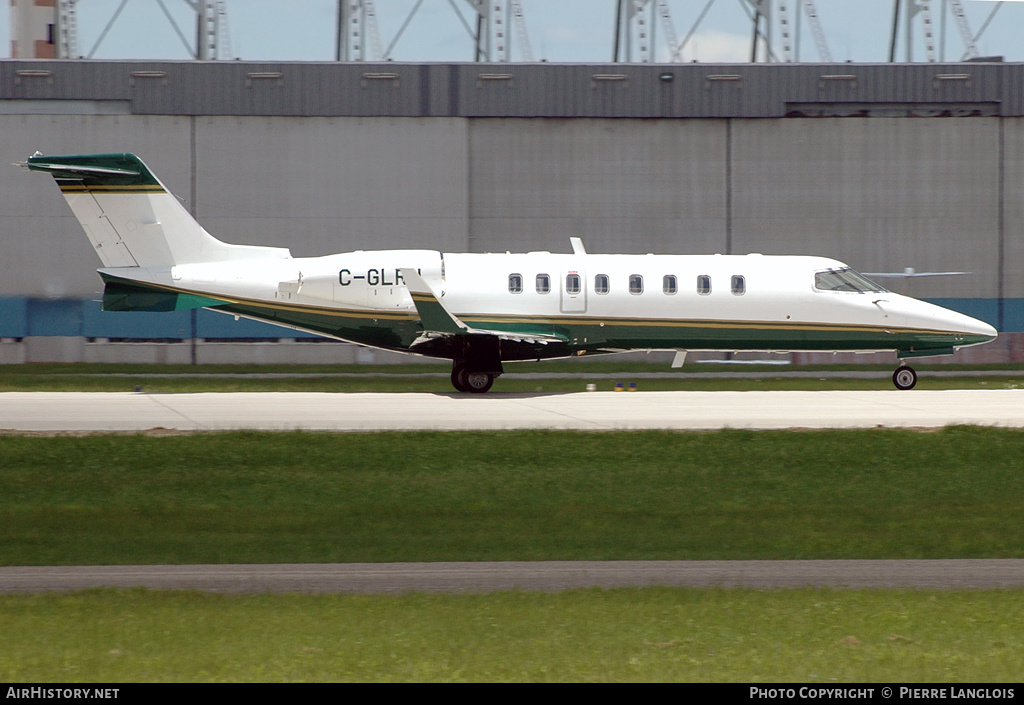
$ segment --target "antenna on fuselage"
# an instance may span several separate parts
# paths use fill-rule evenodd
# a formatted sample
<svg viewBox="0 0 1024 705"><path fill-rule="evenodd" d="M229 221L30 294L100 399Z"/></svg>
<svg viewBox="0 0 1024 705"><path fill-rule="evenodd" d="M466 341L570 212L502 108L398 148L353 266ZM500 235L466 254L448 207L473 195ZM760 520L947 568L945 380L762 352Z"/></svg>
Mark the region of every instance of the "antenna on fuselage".
<svg viewBox="0 0 1024 705"><path fill-rule="evenodd" d="M580 255L588 254L587 253L581 238L577 237L570 237L570 242L573 250L573 254Z"/></svg>

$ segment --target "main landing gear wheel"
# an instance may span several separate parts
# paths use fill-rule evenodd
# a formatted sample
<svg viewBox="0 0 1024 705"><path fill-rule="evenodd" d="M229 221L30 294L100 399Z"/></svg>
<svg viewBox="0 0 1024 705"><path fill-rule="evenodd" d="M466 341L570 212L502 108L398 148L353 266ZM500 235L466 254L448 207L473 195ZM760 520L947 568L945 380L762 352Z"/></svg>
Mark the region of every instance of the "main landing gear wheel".
<svg viewBox="0 0 1024 705"><path fill-rule="evenodd" d="M495 378L495 374L483 373L469 373L464 366L454 366L451 376L452 385L460 392L481 393L487 392L493 384Z"/></svg>
<svg viewBox="0 0 1024 705"><path fill-rule="evenodd" d="M917 382L917 372L912 368L904 365L898 368L894 373L892 377L893 382L896 388L900 390L908 390L914 388Z"/></svg>

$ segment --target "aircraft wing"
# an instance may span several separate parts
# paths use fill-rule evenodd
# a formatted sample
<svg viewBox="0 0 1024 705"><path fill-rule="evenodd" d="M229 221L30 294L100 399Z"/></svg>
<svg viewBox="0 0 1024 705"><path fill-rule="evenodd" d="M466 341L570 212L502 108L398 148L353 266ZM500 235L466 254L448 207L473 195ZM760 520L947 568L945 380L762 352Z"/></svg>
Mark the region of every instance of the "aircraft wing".
<svg viewBox="0 0 1024 705"><path fill-rule="evenodd" d="M444 306L428 284L414 268L401 268L401 275L409 291L424 327L424 331L457 335L466 335L472 332L470 328Z"/></svg>
<svg viewBox="0 0 1024 705"><path fill-rule="evenodd" d="M432 338L442 336L473 336L487 335L510 341L542 344L567 342L567 338L549 334L527 333L513 332L473 327L466 324L447 308L429 285L414 268L402 268L401 273L424 327L424 338Z"/></svg>

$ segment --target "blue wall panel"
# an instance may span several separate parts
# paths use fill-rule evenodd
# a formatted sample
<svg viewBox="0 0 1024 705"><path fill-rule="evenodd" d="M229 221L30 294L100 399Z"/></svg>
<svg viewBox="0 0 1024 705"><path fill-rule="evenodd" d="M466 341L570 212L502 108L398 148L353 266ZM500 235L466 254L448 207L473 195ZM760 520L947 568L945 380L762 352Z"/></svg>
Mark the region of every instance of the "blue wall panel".
<svg viewBox="0 0 1024 705"><path fill-rule="evenodd" d="M86 300L84 304L84 336L91 338L149 339L182 339L192 337L189 311L176 311L167 313L102 311L99 301Z"/></svg>
<svg viewBox="0 0 1024 705"><path fill-rule="evenodd" d="M51 336L151 340L168 339L188 339L192 337L192 311L156 312L120 312L102 311L99 301L88 299L66 299L50 300L21 297L2 297L0 301L0 338L20 338L28 336ZM196 310L196 337L219 339L266 339L318 337L313 335L243 318L235 321L233 316L206 310Z"/></svg>
<svg viewBox="0 0 1024 705"><path fill-rule="evenodd" d="M0 299L0 338L20 338L27 336L27 311L28 299L24 297L5 297Z"/></svg>
<svg viewBox="0 0 1024 705"><path fill-rule="evenodd" d="M26 310L26 336L66 336L75 337L84 335L83 321L85 304L89 301L76 299L28 299Z"/></svg>
<svg viewBox="0 0 1024 705"><path fill-rule="evenodd" d="M953 310L986 322L998 328L999 324L999 299L967 298L931 298L925 300L936 305ZM1016 328L1008 328L1006 332L1013 332L1024 330L1021 326ZM1016 301L1013 299L1006 299L1005 301ZM1018 322L1024 325L1024 320Z"/></svg>
<svg viewBox="0 0 1024 705"><path fill-rule="evenodd" d="M236 321L232 315L205 309L197 311L197 338L296 338L319 337L314 335L270 324L244 318L240 318Z"/></svg>
<svg viewBox="0 0 1024 705"><path fill-rule="evenodd" d="M1024 331L1024 299L1020 298L1008 298L1004 300L1004 326L1006 332L1019 332Z"/></svg>

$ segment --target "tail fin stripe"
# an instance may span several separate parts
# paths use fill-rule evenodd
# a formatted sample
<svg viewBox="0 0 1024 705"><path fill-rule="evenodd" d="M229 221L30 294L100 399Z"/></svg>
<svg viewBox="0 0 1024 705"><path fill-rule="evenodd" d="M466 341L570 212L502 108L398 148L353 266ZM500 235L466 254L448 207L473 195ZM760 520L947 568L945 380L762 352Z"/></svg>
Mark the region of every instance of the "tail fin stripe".
<svg viewBox="0 0 1024 705"><path fill-rule="evenodd" d="M121 186L113 185L86 185L78 181L71 183L57 183L63 193L84 193L93 192L116 193L165 193L164 189L157 185L125 185Z"/></svg>

